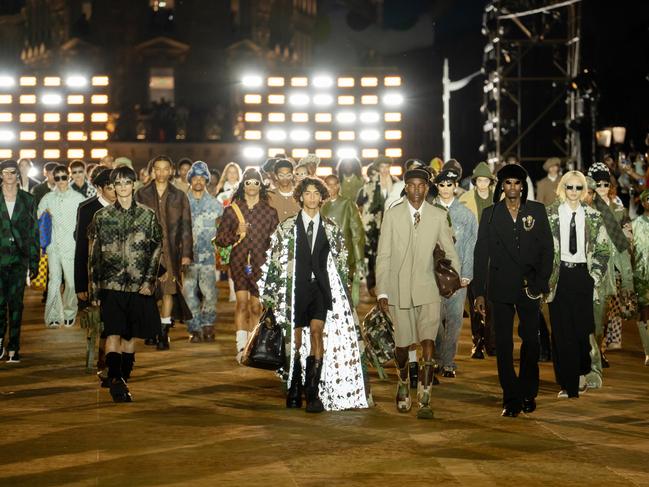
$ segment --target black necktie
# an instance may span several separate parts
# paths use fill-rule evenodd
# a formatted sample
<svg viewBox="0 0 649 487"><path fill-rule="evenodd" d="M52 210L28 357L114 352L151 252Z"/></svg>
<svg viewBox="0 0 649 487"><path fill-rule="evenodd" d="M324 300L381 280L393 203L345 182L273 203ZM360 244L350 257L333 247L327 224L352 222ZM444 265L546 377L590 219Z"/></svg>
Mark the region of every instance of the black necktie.
<svg viewBox="0 0 649 487"><path fill-rule="evenodd" d="M310 221L308 225L307 234L307 238L310 252L312 252L313 236L314 222Z"/></svg>
<svg viewBox="0 0 649 487"><path fill-rule="evenodd" d="M570 223L569 246L569 252L573 255L577 253L577 243L576 222L575 220L576 216L576 212L572 212L572 217Z"/></svg>

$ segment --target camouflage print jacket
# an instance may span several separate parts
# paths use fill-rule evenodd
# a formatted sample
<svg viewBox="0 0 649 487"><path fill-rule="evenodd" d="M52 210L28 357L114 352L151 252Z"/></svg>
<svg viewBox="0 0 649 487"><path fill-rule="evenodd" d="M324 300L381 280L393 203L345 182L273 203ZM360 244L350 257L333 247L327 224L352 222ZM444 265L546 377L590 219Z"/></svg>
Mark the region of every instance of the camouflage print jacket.
<svg viewBox="0 0 649 487"><path fill-rule="evenodd" d="M588 271L594 282L594 288L596 291L605 276L611 252L608 239L601 214L596 210L585 204L581 203L585 213L585 229L586 255ZM559 278L561 255L559 207L561 203L558 199L546 208L554 245L553 270L549 282L550 292L546 297L546 302L551 302L554 298ZM596 292L595 299L600 299Z"/></svg>
<svg viewBox="0 0 649 487"><path fill-rule="evenodd" d="M148 284L154 291L157 278L162 248L162 231L153 210L133 201L132 207L125 211L117 202L98 211L95 215L89 229L90 253L89 261L91 282L90 289L93 301L98 298L98 292L103 289L127 292L138 292L143 284Z"/></svg>

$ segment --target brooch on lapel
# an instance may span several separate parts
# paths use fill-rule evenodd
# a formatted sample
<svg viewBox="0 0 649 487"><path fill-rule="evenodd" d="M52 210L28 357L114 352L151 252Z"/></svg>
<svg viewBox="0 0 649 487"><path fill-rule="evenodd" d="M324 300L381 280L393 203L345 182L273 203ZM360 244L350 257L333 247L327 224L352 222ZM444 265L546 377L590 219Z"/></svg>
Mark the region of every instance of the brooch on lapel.
<svg viewBox="0 0 649 487"><path fill-rule="evenodd" d="M535 222L535 220L530 214L522 219L523 223L524 230L527 231L531 231L534 226Z"/></svg>

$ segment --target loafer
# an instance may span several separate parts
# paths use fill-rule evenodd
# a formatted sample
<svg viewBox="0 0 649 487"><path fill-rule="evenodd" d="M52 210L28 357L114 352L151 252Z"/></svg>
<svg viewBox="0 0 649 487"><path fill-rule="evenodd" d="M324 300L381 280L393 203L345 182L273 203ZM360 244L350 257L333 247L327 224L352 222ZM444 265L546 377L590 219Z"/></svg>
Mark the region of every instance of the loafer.
<svg viewBox="0 0 649 487"><path fill-rule="evenodd" d="M474 349L472 352L471 357L472 359L476 359L481 360L485 359L485 357L484 353L482 349Z"/></svg>
<svg viewBox="0 0 649 487"><path fill-rule="evenodd" d="M526 413L531 413L535 411L537 406L536 403L535 398L527 398L523 400L522 407L522 411Z"/></svg>
<svg viewBox="0 0 649 487"><path fill-rule="evenodd" d="M518 409L508 406L506 406L502 411L501 416L504 417L509 417L514 418L518 416L520 412Z"/></svg>
<svg viewBox="0 0 649 487"><path fill-rule="evenodd" d="M456 377L456 373L455 370L451 369L444 369L442 372L442 377L449 378L454 378Z"/></svg>

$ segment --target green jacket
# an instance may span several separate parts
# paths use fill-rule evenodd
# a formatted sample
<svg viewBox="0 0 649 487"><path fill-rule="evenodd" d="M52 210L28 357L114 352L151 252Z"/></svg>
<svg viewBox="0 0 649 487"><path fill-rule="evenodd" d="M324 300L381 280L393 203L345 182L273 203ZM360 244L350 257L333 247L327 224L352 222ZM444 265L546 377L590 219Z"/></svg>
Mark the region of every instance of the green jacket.
<svg viewBox="0 0 649 487"><path fill-rule="evenodd" d="M0 266L22 263L34 278L37 274L40 255L39 243L39 231L36 213L36 205L32 195L22 190L18 190L13 214L10 219L4 198L0 193Z"/></svg>
<svg viewBox="0 0 649 487"><path fill-rule="evenodd" d="M126 292L138 292L143 284L148 284L153 291L157 280L162 248L162 231L153 210L133 201L132 207L125 211L117 202L100 210L94 215L93 222L89 228L90 254L89 260L91 285L89 287L93 299L97 299L100 290L105 289Z"/></svg>
<svg viewBox="0 0 649 487"><path fill-rule="evenodd" d="M353 276L356 269L362 266L365 257L364 253L365 239L365 235L362 222L359 211L354 202L346 198L340 196L334 201L328 200L323 206L320 213L325 217L334 221L343 235L345 246L348 252L348 264L350 276Z"/></svg>
<svg viewBox="0 0 649 487"><path fill-rule="evenodd" d="M594 281L594 289L598 289L606 274L609 260L611 254L609 242L600 212L581 202L585 215L585 234L587 264L589 272ZM553 270L549 282L550 291L546 298L547 303L554 299L559 278L561 252L559 214L559 207L562 202L558 200L546 207L547 213L554 244ZM601 298L596 294L595 299Z"/></svg>

